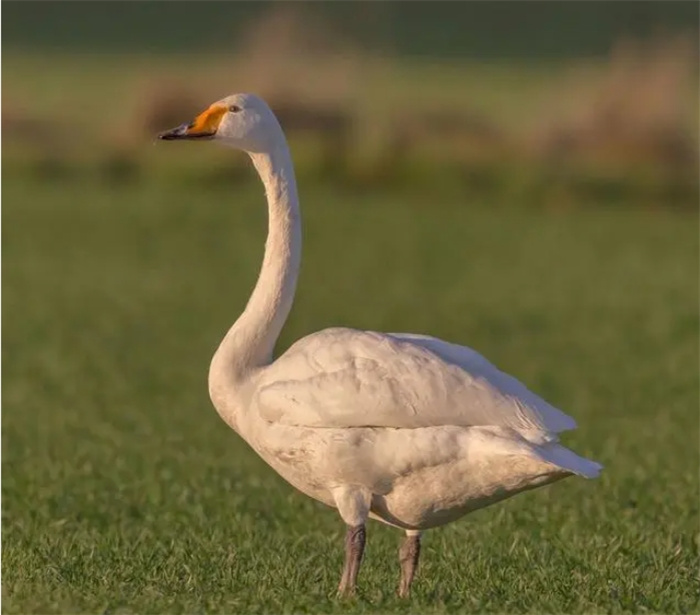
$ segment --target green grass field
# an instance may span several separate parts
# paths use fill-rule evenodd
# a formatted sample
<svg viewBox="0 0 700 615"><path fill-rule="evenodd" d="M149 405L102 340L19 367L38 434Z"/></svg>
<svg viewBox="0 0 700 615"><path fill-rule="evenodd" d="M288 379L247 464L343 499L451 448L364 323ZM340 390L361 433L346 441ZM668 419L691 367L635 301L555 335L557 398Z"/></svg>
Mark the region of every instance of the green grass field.
<svg viewBox="0 0 700 615"><path fill-rule="evenodd" d="M679 213L591 210L560 214L519 211L451 198L438 203L381 194L354 196L313 185L301 185L305 228L304 262L297 301L278 348L330 324L429 333L474 347L578 419L580 429L565 436L567 445L607 466L599 481L572 479L518 497L426 534L420 571L410 602L396 600L398 533L372 522L358 598L346 603L333 597L341 569L343 525L336 513L294 491L225 426L208 402L206 380L209 359L221 336L243 308L259 267L266 228L261 188L252 183L238 188L146 180L120 187L88 177L63 183L5 174L3 185L3 361L2 586L3 612L20 613L539 612L698 612L698 217Z"/></svg>

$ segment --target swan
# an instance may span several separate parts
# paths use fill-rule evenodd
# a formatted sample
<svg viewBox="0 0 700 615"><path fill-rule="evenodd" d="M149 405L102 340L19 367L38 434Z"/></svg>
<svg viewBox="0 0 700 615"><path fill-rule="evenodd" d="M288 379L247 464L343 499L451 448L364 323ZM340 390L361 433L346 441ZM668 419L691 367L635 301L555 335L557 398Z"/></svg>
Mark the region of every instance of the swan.
<svg viewBox="0 0 700 615"><path fill-rule="evenodd" d="M521 382L499 370L476 351L429 336L404 333L383 333L345 328L329 328L300 339L275 360L272 352L293 303L301 257L301 218L292 158L283 130L269 106L255 94L234 94L212 104L192 121L157 135L164 140L215 140L248 154L264 185L268 208L268 233L260 275L244 311L223 338L211 361L207 383L211 400L222 420L250 445L263 460L300 492L336 509L346 525L345 562L338 590L339 595L353 595L365 546L367 521L370 517L406 532L399 550L399 596L407 597L418 566L421 533L522 492L574 475L595 478L603 467L558 444L558 433L577 427L574 420L527 389Z"/></svg>

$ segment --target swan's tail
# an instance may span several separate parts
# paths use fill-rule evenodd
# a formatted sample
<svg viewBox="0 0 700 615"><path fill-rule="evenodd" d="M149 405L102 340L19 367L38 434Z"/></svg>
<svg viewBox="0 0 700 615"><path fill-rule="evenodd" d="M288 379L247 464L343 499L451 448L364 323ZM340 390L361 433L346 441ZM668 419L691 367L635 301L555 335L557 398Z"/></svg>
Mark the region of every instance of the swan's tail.
<svg viewBox="0 0 700 615"><path fill-rule="evenodd" d="M572 451L556 443L549 443L535 447L537 452L542 459L574 474L582 476L589 479L596 478L604 467L600 464L579 456Z"/></svg>

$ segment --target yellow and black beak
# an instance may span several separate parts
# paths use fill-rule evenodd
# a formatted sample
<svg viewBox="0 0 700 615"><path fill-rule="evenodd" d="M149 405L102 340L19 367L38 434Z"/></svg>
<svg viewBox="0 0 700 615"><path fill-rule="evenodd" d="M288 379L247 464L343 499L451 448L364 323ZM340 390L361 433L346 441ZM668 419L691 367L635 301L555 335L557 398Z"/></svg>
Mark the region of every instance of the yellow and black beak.
<svg viewBox="0 0 700 615"><path fill-rule="evenodd" d="M197 116L192 122L181 125L173 129L160 133L157 138L164 140L189 139L209 139L214 137L221 121L227 111L226 107L221 105L215 104Z"/></svg>

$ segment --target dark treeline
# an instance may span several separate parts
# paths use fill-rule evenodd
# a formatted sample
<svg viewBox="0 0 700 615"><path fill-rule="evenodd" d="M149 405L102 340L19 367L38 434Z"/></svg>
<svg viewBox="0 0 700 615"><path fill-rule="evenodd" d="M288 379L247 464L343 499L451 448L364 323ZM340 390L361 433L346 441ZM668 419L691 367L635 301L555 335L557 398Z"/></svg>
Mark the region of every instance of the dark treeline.
<svg viewBox="0 0 700 615"><path fill-rule="evenodd" d="M487 58L562 58L605 55L616 40L625 35L640 37L682 29L697 32L700 6L697 2L671 0L602 2L592 1L565 2L512 0L469 2L294 2L298 9L324 18L363 45L379 51L408 56ZM237 38L253 20L274 7L274 2L244 2L198 1L169 2L158 0L138 2L112 1L107 2L10 0L3 2L3 48L56 49L84 52L192 52L200 50L235 49Z"/></svg>

